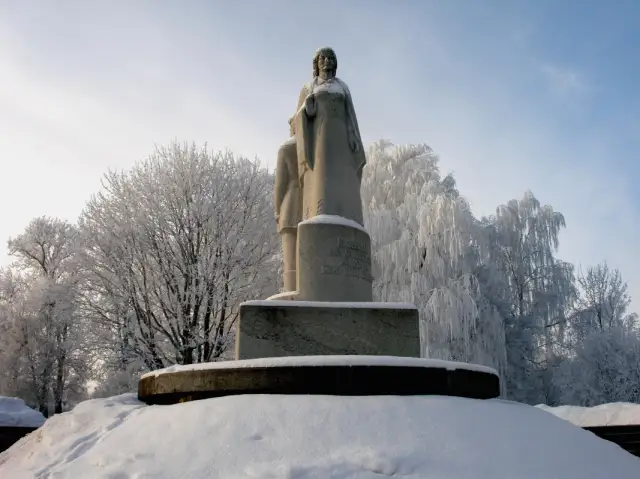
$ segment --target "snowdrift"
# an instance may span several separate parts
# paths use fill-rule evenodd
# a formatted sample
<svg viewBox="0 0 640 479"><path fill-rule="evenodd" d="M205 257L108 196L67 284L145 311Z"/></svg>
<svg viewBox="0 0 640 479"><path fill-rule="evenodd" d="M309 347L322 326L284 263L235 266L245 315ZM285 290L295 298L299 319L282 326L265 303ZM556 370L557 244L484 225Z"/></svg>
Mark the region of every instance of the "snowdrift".
<svg viewBox="0 0 640 479"><path fill-rule="evenodd" d="M501 400L478 400L438 396L377 396L365 397L253 395L231 396L166 406L147 406L130 394L80 403L73 411L52 417L39 429L20 441L0 456L0 477L13 479L40 478L178 478L182 479L233 478L367 478L396 477L430 479L547 479L635 479L640 477L640 460L614 445L537 408Z"/></svg>
<svg viewBox="0 0 640 479"><path fill-rule="evenodd" d="M0 396L0 427L22 427L33 428L40 427L45 421L45 417L39 412L34 410L27 406L23 400L18 398Z"/></svg>

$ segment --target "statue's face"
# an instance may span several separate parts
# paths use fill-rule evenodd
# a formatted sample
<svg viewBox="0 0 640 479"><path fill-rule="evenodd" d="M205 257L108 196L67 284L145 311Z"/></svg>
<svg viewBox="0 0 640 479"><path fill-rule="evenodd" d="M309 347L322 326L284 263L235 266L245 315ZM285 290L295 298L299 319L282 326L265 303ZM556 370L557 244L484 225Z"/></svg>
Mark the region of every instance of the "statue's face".
<svg viewBox="0 0 640 479"><path fill-rule="evenodd" d="M326 80L334 77L336 70L336 60L335 56L329 53L324 53L319 56L318 61L318 65L319 75L322 79Z"/></svg>

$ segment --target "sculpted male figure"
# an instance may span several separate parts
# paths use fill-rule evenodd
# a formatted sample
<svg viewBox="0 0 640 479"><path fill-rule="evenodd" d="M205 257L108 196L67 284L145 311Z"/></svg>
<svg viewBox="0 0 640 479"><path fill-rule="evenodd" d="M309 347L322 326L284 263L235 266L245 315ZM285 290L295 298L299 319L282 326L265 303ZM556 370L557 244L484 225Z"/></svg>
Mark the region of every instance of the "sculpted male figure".
<svg viewBox="0 0 640 479"><path fill-rule="evenodd" d="M289 120L291 138L281 146L278 152L275 182L275 214L278 231L281 237L284 268L284 287L283 292L296 291L296 256L297 230L298 224L301 220L302 202L302 193L298 171L298 164L296 147L294 118Z"/></svg>

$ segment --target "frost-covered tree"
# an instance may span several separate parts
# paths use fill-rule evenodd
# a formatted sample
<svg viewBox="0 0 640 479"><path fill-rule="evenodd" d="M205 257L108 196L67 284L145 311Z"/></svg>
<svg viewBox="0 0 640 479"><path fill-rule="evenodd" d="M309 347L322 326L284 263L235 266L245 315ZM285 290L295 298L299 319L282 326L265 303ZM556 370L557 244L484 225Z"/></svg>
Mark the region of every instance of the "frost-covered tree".
<svg viewBox="0 0 640 479"><path fill-rule="evenodd" d="M555 376L556 385L561 391L561 403L589 407L612 402L629 402L640 403L640 347L640 332L637 327L622 327L618 326L592 333L574 347L570 355L562 364Z"/></svg>
<svg viewBox="0 0 640 479"><path fill-rule="evenodd" d="M619 270L610 270L606 263L588 268L586 274L578 274L579 295L569 318L565 343L565 360L556 375L555 380L562 393L562 403L590 406L610 402L640 402L640 332L636 314L627 312L631 299L628 294L627 287Z"/></svg>
<svg viewBox="0 0 640 479"><path fill-rule="evenodd" d="M53 218L41 217L33 220L22 234L8 241L9 252L17 258L11 270L2 272L1 279L4 295L2 307L14 346L16 357L17 374L22 374L22 391L45 415L49 415L49 405L52 401L54 414L62 412L71 385L80 394L87 370L87 352L84 348L84 324L76 314L76 296L79 279L76 261L78 248L77 231L72 224Z"/></svg>
<svg viewBox="0 0 640 479"><path fill-rule="evenodd" d="M27 316L24 310L25 283L20 276L11 270L1 269L0 274L0 395L23 397L30 400L31 406L37 406L37 403L26 390L27 376L27 369L25 349L26 344L24 332L25 328L23 321ZM41 377L39 373L35 379L40 381ZM39 391L39 386L33 389Z"/></svg>
<svg viewBox="0 0 640 479"><path fill-rule="evenodd" d="M582 342L592 334L615 328L627 329L633 326L637 320L637 314L628 312L628 308L631 302L627 284L622 278L621 272L617 269L611 270L606 263L588 268L586 272L578 275L577 280L580 293L576 301L570 323L570 338L574 344Z"/></svg>
<svg viewBox="0 0 640 479"><path fill-rule="evenodd" d="M371 232L374 274L374 295L378 301L406 301L417 305L420 314L423 356L478 362L496 367L501 371L504 367L504 339L500 318L491 304L484 300L476 274L482 261L483 229L475 219L466 200L459 194L452 176L441 177L438 166L438 159L427 145L395 146L384 140L373 145L369 152L368 164L363 177L362 194L367 226Z"/></svg>
<svg viewBox="0 0 640 479"><path fill-rule="evenodd" d="M489 279L493 293L491 300L503 317L506 342L508 369L506 379L508 394L515 399L526 402L553 402L554 389L549 370L556 362L557 350L557 340L566 323L566 312L574 297L575 289L572 265L558 260L555 256L559 243L559 232L565 225L565 218L550 206L542 206L530 191L520 200L513 200L497 208L495 216L483 220L490 239L490 250L489 263L495 272Z"/></svg>
<svg viewBox="0 0 640 479"><path fill-rule="evenodd" d="M278 245L273 222L272 196L273 178L258 162L236 157L228 152L214 153L203 147L175 143L159 149L127 172L109 172L104 177L103 190L88 202L79 222L84 242L84 267L88 270L83 309L96 325L96 341L103 345L103 365L123 381L123 371L160 368L174 363L187 364L211 361L221 358L230 345L240 301L274 293L276 281L271 268L264 267L274 256Z"/></svg>

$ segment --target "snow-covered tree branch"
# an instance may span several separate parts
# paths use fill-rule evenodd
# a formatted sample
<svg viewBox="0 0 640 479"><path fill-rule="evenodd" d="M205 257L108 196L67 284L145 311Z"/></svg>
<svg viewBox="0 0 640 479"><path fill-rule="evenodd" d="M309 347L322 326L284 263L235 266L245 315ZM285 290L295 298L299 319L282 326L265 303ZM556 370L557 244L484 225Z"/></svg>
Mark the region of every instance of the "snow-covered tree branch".
<svg viewBox="0 0 640 479"><path fill-rule="evenodd" d="M272 176L256 162L236 157L228 152L216 153L191 145L174 143L158 150L128 172L110 172L104 177L103 190L88 203L79 221L85 248L84 265L88 272L84 308L113 340L111 353L123 367L131 360L141 360L146 368L158 368L175 363L186 364L216 360L229 349L240 301L274 292L275 277L264 267L277 251L277 239L272 223Z"/></svg>

